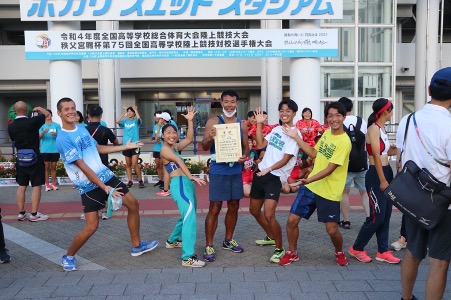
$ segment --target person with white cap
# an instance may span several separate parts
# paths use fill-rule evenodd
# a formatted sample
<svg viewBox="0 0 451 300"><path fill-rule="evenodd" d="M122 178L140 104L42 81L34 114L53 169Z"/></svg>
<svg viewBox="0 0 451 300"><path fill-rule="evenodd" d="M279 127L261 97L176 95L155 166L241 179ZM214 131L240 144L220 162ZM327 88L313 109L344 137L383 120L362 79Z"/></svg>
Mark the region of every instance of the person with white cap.
<svg viewBox="0 0 451 300"><path fill-rule="evenodd" d="M161 130L164 125L169 123L175 126L175 128L178 128L176 123L172 120L171 115L166 111L164 111L154 116L159 119L157 128L156 132L157 132L160 139L162 134ZM169 188L170 178L163 177L163 183L162 181L159 185L162 190L162 191L156 193L157 196L169 196L170 194ZM163 141L160 140L160 149L163 145Z"/></svg>

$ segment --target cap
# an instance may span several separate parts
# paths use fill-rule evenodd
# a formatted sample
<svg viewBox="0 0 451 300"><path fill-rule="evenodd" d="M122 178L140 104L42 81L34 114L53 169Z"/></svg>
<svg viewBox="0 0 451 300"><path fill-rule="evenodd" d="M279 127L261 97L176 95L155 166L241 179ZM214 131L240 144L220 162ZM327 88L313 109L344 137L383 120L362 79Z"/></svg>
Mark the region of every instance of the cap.
<svg viewBox="0 0 451 300"><path fill-rule="evenodd" d="M447 67L437 71L433 76L430 83L431 86L439 87L444 88L451 88L451 67Z"/></svg>
<svg viewBox="0 0 451 300"><path fill-rule="evenodd" d="M165 112L164 112L160 114L156 114L157 119L158 118L161 118L165 120L165 121L169 121L171 118L169 114Z"/></svg>

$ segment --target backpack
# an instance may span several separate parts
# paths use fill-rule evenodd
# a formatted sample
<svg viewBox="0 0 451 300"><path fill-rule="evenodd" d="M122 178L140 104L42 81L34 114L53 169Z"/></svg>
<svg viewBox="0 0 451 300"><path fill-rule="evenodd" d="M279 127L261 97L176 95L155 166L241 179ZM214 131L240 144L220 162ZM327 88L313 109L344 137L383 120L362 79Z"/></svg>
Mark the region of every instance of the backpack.
<svg viewBox="0 0 451 300"><path fill-rule="evenodd" d="M357 116L357 120L356 125L350 124L348 129L345 125L344 128L345 132L347 133L351 141L352 146L349 161L348 172L358 172L363 171L368 169L368 162L367 153L365 147L365 134L360 130L362 123L362 118Z"/></svg>

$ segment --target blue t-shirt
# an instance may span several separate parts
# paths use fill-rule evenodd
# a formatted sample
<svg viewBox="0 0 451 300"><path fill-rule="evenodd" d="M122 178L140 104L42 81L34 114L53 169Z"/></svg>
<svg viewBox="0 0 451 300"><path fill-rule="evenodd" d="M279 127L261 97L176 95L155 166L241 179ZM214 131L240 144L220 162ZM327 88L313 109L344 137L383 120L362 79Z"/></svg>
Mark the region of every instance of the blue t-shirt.
<svg viewBox="0 0 451 300"><path fill-rule="evenodd" d="M130 139L130 142L134 142L139 141L139 127L142 123L141 118L139 121L136 117L132 120L128 119L124 119L120 121L119 127L124 128L123 135L123 142L124 146Z"/></svg>
<svg viewBox="0 0 451 300"><path fill-rule="evenodd" d="M155 142L153 150L153 152L160 152L162 146L161 142L157 143L158 142ZM152 131L155 134L158 129L158 124L154 124ZM160 132L158 134L159 137L161 137L161 129L160 127Z"/></svg>
<svg viewBox="0 0 451 300"><path fill-rule="evenodd" d="M56 144L56 137L58 136L54 136L50 133L54 132L58 135L61 130L61 126L57 123L53 122L50 124L44 124L39 130L39 134L40 134L47 128L49 129L43 136L40 141L40 152L43 153L58 153L58 150Z"/></svg>
<svg viewBox="0 0 451 300"><path fill-rule="evenodd" d="M91 136L84 125L78 124L74 130L70 131L62 129L56 140L58 150L60 154L68 175L81 195L99 187L90 181L82 171L76 166L75 161L82 159L94 172L101 181L105 183L111 179L115 175L101 161L96 145L98 144Z"/></svg>

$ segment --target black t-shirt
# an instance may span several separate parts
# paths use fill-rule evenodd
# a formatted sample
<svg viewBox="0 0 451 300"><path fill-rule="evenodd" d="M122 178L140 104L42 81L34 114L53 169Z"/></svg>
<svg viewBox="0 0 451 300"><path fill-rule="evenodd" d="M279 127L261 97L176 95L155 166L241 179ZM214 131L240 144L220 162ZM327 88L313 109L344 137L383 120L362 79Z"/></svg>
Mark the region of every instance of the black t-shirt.
<svg viewBox="0 0 451 300"><path fill-rule="evenodd" d="M87 124L86 128L88 131L97 142L100 145L108 145L108 142L113 143L116 139L116 137L112 130L104 126L100 125L100 122L91 122ZM108 165L108 154L99 154L103 164Z"/></svg>
<svg viewBox="0 0 451 300"><path fill-rule="evenodd" d="M8 133L12 141L14 141L16 149L33 149L38 155L40 152L40 147L39 130L45 122L45 116L46 115L42 114L31 118L24 117L16 118L13 123L8 126Z"/></svg>

